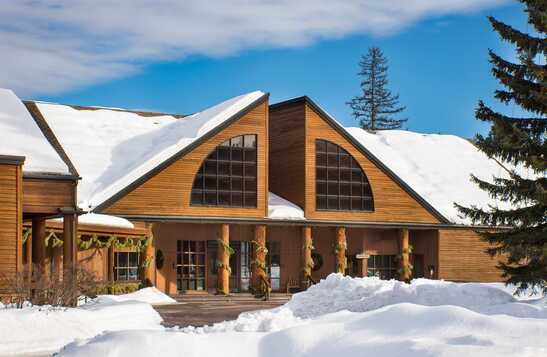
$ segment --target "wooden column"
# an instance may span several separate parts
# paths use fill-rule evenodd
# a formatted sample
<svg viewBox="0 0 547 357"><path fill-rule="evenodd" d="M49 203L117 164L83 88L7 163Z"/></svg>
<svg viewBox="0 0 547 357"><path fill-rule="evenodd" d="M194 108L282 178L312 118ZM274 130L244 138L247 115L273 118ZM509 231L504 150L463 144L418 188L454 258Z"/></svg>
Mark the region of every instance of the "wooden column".
<svg viewBox="0 0 547 357"><path fill-rule="evenodd" d="M266 225L259 225L255 227L254 245L253 243L254 253L254 263L252 267L252 281L254 285L253 289L255 293L259 292L264 281L268 281L268 276L266 270L266 258L267 254L266 241Z"/></svg>
<svg viewBox="0 0 547 357"><path fill-rule="evenodd" d="M152 286L154 285L154 277L155 265L154 261L155 253L155 249L153 245L153 239L151 234L148 240L147 245L144 252L144 258L147 263L144 269L144 275L145 283Z"/></svg>
<svg viewBox="0 0 547 357"><path fill-rule="evenodd" d="M77 215L73 212L63 214L63 271L68 273L66 274L74 273L77 263Z"/></svg>
<svg viewBox="0 0 547 357"><path fill-rule="evenodd" d="M114 261L115 257L114 252L114 244L112 244L108 249L108 260L107 264L108 270L108 275L107 277L109 282L113 282L115 280L114 271L114 266L115 262Z"/></svg>
<svg viewBox="0 0 547 357"><path fill-rule="evenodd" d="M230 256L228 248L229 246L229 224L222 224L221 229L217 254L219 254L217 258L219 263L217 274L218 281L217 282L217 292L220 294L229 295L229 278L230 274L229 267L229 260Z"/></svg>
<svg viewBox="0 0 547 357"><path fill-rule="evenodd" d="M409 229L399 229L399 243L401 260L400 261L400 280L404 281L409 282L411 278L410 253L409 236Z"/></svg>
<svg viewBox="0 0 547 357"><path fill-rule="evenodd" d="M33 218L32 223L32 262L35 267L43 272L45 272L49 263L47 257L47 248L45 244L46 230L46 222L44 218Z"/></svg>
<svg viewBox="0 0 547 357"><path fill-rule="evenodd" d="M336 241L335 245L336 263L336 272L339 273L344 274L347 266L347 261L346 254L347 248L346 231L345 227L338 227L336 231Z"/></svg>
<svg viewBox="0 0 547 357"><path fill-rule="evenodd" d="M311 227L303 227L302 230L302 278L301 285L304 289L309 286L311 276L314 265L312 257L313 241L312 236L312 232Z"/></svg>
<svg viewBox="0 0 547 357"><path fill-rule="evenodd" d="M32 253L33 247L32 238L32 234L29 234L26 241L25 245L26 255L26 269L29 279L32 275L32 269L33 257Z"/></svg>

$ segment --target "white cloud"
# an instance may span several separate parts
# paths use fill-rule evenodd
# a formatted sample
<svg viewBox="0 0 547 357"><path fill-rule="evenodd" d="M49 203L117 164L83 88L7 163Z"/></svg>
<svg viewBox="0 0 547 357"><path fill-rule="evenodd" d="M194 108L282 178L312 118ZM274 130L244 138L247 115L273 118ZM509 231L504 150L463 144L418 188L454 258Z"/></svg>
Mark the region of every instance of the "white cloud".
<svg viewBox="0 0 547 357"><path fill-rule="evenodd" d="M375 35L388 35L424 18L473 11L501 4L508 0L264 0L132 0L7 0L0 2L0 86L12 88L24 95L43 93L51 94L134 73L147 63L177 59L193 54L213 56L229 55L248 48L291 47L305 45L324 38L335 38L356 33L367 33Z"/></svg>

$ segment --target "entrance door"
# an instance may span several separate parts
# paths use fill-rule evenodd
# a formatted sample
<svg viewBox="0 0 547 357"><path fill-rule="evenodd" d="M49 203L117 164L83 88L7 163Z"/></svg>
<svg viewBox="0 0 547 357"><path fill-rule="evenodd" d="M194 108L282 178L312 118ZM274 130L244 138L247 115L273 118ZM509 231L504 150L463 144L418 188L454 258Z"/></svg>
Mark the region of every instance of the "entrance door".
<svg viewBox="0 0 547 357"><path fill-rule="evenodd" d="M176 266L177 276L177 288L179 292L194 291L202 291L206 289L206 241L177 240L177 262Z"/></svg>

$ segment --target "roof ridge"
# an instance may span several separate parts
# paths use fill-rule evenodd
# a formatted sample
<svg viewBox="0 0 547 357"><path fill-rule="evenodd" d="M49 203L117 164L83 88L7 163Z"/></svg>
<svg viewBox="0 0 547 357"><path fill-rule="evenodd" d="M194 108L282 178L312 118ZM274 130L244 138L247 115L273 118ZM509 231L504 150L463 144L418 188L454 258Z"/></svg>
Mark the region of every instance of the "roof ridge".
<svg viewBox="0 0 547 357"><path fill-rule="evenodd" d="M80 105L67 104L51 102L46 101L28 100L24 100L23 103L27 103L56 105L70 107L76 110L106 110L120 112L131 113L136 114L143 117L148 117L152 118L160 116L170 116L176 119L181 119L189 116L192 114L169 113L163 112L142 110L111 107L96 106Z"/></svg>

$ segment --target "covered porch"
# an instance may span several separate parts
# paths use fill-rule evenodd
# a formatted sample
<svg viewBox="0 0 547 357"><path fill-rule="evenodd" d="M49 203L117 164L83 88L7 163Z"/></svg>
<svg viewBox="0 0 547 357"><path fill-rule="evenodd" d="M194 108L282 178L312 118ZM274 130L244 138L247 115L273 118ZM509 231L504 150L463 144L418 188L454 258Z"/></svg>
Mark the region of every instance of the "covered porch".
<svg viewBox="0 0 547 357"><path fill-rule="evenodd" d="M360 227L350 224L306 224L302 222L262 222L255 224L248 222L187 222L162 220L154 223L152 229L155 238L151 249L155 253L156 266L151 281L158 289L172 295L201 293L226 294L256 292L264 279L272 292L295 292L303 289L334 272L356 277L376 276L382 279L394 279L407 280L420 277L437 278L438 254L438 231L431 227Z"/></svg>

